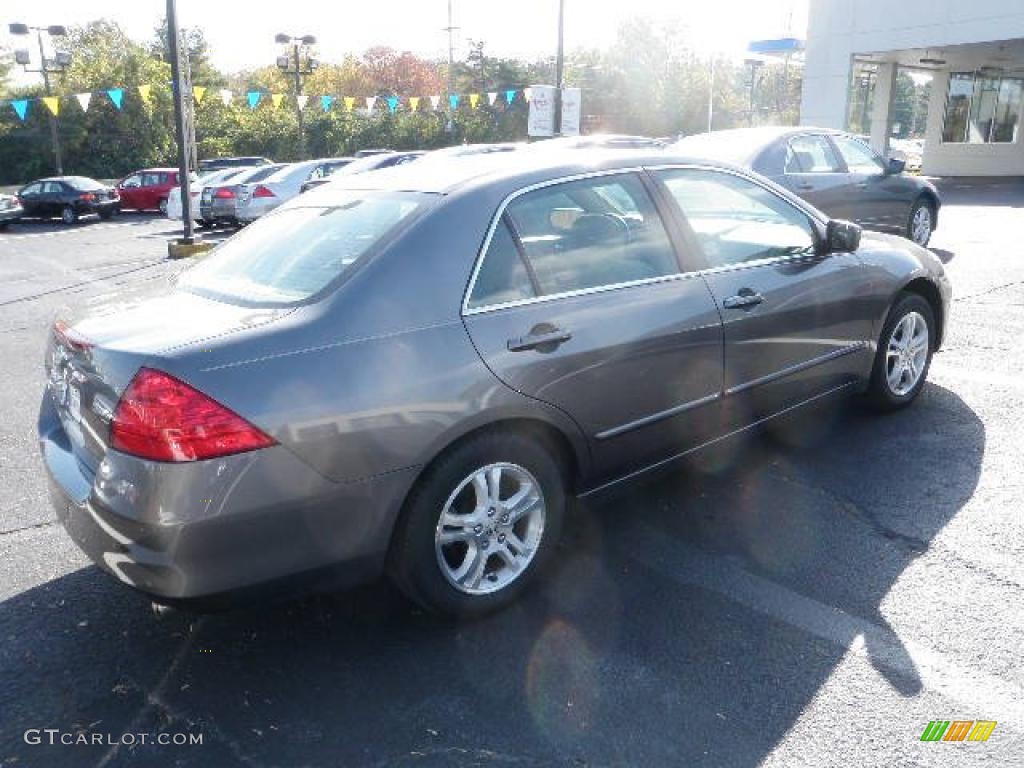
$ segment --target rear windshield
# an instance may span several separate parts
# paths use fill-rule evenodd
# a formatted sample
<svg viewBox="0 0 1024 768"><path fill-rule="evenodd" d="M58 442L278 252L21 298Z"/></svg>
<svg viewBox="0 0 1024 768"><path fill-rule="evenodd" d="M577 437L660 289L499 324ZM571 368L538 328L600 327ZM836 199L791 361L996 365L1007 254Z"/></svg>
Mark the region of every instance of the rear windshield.
<svg viewBox="0 0 1024 768"><path fill-rule="evenodd" d="M344 192L329 205L286 208L259 220L223 243L201 262L183 274L179 281L180 287L214 298L245 303L287 305L300 302L320 292L352 266L405 219L426 204L432 196L424 193L354 191Z"/></svg>
<svg viewBox="0 0 1024 768"><path fill-rule="evenodd" d="M74 176L70 176L63 179L64 182L76 190L85 191L98 189L102 189L103 185L97 181L86 177Z"/></svg>

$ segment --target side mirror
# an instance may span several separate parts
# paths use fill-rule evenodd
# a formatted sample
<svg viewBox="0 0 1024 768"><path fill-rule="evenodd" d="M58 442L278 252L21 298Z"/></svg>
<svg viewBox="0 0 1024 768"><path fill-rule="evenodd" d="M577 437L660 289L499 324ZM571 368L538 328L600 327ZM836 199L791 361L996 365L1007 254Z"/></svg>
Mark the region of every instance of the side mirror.
<svg viewBox="0 0 1024 768"><path fill-rule="evenodd" d="M887 173L891 175L897 175L903 173L906 166L906 161L907 160L895 157L890 157L887 162Z"/></svg>
<svg viewBox="0 0 1024 768"><path fill-rule="evenodd" d="M828 221L826 228L826 234L825 253L854 252L859 248L861 237L861 227L849 221L833 219Z"/></svg>

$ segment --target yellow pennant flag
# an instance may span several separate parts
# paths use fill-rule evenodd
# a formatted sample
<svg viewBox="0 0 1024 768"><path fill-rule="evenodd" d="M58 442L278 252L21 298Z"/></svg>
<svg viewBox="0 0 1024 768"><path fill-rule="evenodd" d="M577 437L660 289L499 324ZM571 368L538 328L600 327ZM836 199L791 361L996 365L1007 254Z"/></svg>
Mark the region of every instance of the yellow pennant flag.
<svg viewBox="0 0 1024 768"><path fill-rule="evenodd" d="M196 103L201 103L207 89L206 87L202 86L193 86L193 96Z"/></svg>
<svg viewBox="0 0 1024 768"><path fill-rule="evenodd" d="M272 93L271 97L273 105L276 108L280 107L284 97L284 94L280 93Z"/></svg>
<svg viewBox="0 0 1024 768"><path fill-rule="evenodd" d="M59 98L51 96L49 97L42 97L42 100L51 113L56 117L59 113Z"/></svg>
<svg viewBox="0 0 1024 768"><path fill-rule="evenodd" d="M480 94L476 93L472 93L469 97L471 109L476 109L478 105L480 98Z"/></svg>
<svg viewBox="0 0 1024 768"><path fill-rule="evenodd" d="M346 96L344 98L344 102L346 110L350 112L353 110L356 101L355 97Z"/></svg>
<svg viewBox="0 0 1024 768"><path fill-rule="evenodd" d="M409 97L408 101L411 111L413 112L417 111L420 100L420 97L416 96L412 97Z"/></svg>
<svg viewBox="0 0 1024 768"><path fill-rule="evenodd" d="M139 85L138 88L139 93L142 99L145 103L149 103L151 98L151 94L152 86L149 84L145 84L143 85Z"/></svg>

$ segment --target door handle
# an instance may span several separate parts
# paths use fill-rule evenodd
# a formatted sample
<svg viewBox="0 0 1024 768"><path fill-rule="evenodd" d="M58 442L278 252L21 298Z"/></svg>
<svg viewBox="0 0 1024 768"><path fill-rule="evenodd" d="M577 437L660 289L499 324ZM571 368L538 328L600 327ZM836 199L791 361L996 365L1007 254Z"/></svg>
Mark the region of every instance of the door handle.
<svg viewBox="0 0 1024 768"><path fill-rule="evenodd" d="M869 186L867 182L860 182L855 185L858 189L865 189Z"/></svg>
<svg viewBox="0 0 1024 768"><path fill-rule="evenodd" d="M810 191L815 188L813 184L807 183L802 183L797 185L797 189L804 191Z"/></svg>
<svg viewBox="0 0 1024 768"><path fill-rule="evenodd" d="M723 307L727 309L746 309L760 304L764 302L764 297L760 294L748 288L744 288L736 295L724 299L722 303Z"/></svg>
<svg viewBox="0 0 1024 768"><path fill-rule="evenodd" d="M549 328L545 330L536 330L527 335L507 340L507 349L512 352L531 350L547 346L553 349L572 338L572 333L556 328Z"/></svg>

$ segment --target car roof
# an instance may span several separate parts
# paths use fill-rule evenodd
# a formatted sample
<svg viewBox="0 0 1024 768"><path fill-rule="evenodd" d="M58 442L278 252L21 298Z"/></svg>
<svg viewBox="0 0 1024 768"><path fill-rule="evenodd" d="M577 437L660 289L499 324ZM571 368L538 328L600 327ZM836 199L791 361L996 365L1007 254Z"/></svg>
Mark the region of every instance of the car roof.
<svg viewBox="0 0 1024 768"><path fill-rule="evenodd" d="M817 134L844 135L844 132L833 129L810 126L760 126L747 128L728 129L689 135L682 138L670 145L669 149L675 149L681 152L701 155L747 166L766 148L778 140L788 137L803 134Z"/></svg>

